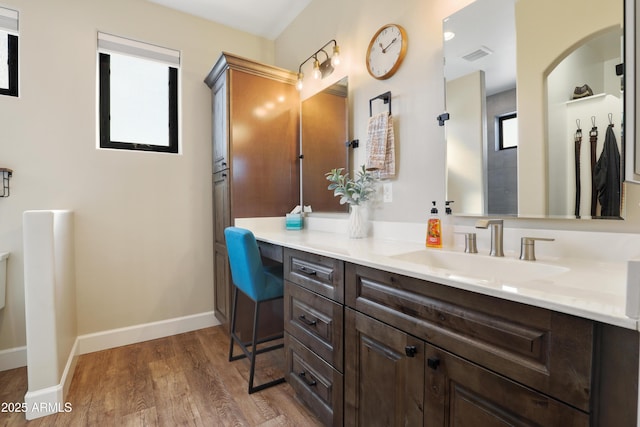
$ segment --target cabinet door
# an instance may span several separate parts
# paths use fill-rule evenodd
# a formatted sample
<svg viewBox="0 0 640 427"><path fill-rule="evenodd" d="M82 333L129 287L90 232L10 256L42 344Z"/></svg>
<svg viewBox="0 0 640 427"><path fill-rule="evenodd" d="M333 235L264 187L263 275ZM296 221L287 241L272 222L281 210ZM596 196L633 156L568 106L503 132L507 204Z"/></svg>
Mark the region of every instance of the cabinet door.
<svg viewBox="0 0 640 427"><path fill-rule="evenodd" d="M214 173L228 168L228 140L229 136L228 113L228 107L227 98L228 100L227 72L223 72L215 82L212 88L212 110L213 118L212 122L213 162L213 171Z"/></svg>
<svg viewBox="0 0 640 427"><path fill-rule="evenodd" d="M224 228L230 225L229 196L229 189L227 171L222 171L213 175L213 210L214 254L214 313L217 319L223 324L229 324L231 303L230 280L230 276L225 242L224 239Z"/></svg>
<svg viewBox="0 0 640 427"><path fill-rule="evenodd" d="M345 375L345 425L369 427L374 426L423 426L424 368L425 364L424 351L424 342L401 331L352 310L346 308Z"/></svg>
<svg viewBox="0 0 640 427"><path fill-rule="evenodd" d="M481 426L485 427L524 426L568 427L589 425L589 418L587 414L456 356L426 343L425 420L424 426Z"/></svg>

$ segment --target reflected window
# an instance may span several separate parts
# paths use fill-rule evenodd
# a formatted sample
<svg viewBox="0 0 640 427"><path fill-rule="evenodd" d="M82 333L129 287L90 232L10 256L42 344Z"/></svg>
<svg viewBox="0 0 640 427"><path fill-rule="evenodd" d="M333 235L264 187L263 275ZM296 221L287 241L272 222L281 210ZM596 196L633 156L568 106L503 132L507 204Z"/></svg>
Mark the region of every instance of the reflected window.
<svg viewBox="0 0 640 427"><path fill-rule="evenodd" d="M498 150L517 148L518 144L518 126L517 113L511 113L497 117L498 138L497 145Z"/></svg>

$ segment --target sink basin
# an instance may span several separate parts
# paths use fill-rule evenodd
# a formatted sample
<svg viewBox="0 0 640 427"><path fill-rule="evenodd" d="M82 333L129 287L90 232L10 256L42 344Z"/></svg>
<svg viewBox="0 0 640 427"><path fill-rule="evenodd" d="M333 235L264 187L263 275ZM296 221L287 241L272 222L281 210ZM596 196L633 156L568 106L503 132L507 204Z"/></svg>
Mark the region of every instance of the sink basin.
<svg viewBox="0 0 640 427"><path fill-rule="evenodd" d="M491 257L484 255L426 249L395 255L391 257L398 260L423 265L437 270L449 276L460 276L484 281L493 282L515 283L542 279L569 271L568 268L536 262L532 262L500 257Z"/></svg>

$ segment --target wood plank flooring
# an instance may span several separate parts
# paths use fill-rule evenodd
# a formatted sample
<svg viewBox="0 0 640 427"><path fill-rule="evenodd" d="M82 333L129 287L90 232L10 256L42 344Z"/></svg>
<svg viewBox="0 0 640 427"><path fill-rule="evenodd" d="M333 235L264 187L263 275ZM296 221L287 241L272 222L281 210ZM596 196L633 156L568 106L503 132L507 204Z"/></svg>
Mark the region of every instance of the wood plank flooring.
<svg viewBox="0 0 640 427"><path fill-rule="evenodd" d="M187 333L80 356L66 401L71 404L72 410L66 413L59 413L27 422L22 413L0 413L0 426L12 427L25 426L257 426L263 427L278 426L321 426L320 422L294 398L294 392L286 383L249 395L247 391L249 364L246 359L228 362L228 337L220 325ZM22 402L27 389L26 367L0 372L0 402ZM256 369L256 384L281 375L284 364L284 353L280 350L257 356L260 363Z"/></svg>

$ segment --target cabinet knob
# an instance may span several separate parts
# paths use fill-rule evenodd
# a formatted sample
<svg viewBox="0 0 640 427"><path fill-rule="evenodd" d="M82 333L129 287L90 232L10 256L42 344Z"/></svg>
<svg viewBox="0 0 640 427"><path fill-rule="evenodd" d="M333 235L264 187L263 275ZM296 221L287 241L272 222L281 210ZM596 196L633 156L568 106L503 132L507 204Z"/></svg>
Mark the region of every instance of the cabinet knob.
<svg viewBox="0 0 640 427"><path fill-rule="evenodd" d="M429 358L428 357L427 362L428 367L434 370L435 370L438 368L440 364L440 360L436 358Z"/></svg>
<svg viewBox="0 0 640 427"><path fill-rule="evenodd" d="M417 350L416 346L406 346L405 349L405 353L407 357L415 357Z"/></svg>

